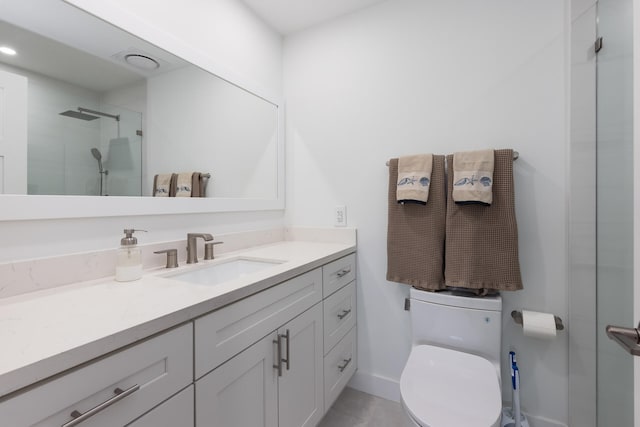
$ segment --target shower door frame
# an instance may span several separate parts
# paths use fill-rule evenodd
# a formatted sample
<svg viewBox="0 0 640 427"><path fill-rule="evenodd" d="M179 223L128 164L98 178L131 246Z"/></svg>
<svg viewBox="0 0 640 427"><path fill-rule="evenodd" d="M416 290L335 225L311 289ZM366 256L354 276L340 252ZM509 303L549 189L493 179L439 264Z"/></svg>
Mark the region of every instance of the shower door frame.
<svg viewBox="0 0 640 427"><path fill-rule="evenodd" d="M640 140L640 0L633 0L633 65L634 69L633 82L633 132L634 160L633 164L634 182L634 211L633 216L634 236L634 298L633 302L634 306L634 322L636 326L640 321L640 268L636 268L635 266L640 266L640 184ZM640 427L640 357L634 357L634 427Z"/></svg>

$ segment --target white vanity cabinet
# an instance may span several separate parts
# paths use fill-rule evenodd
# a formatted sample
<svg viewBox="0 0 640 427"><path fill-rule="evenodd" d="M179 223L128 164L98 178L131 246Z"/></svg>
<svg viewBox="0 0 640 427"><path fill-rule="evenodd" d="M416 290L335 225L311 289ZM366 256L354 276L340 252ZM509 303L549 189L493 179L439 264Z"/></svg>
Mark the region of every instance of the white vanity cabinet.
<svg viewBox="0 0 640 427"><path fill-rule="evenodd" d="M356 339L356 310L355 253L323 266L323 281L324 341L324 394L325 412L330 408L356 370L357 366Z"/></svg>
<svg viewBox="0 0 640 427"><path fill-rule="evenodd" d="M323 416L323 400L322 311L319 303L251 346L196 382L196 425L200 427L217 426L236 427L251 426L280 427L311 427L316 425Z"/></svg>
<svg viewBox="0 0 640 427"><path fill-rule="evenodd" d="M268 427L313 427L318 423L356 370L356 313L355 254L352 254L195 320L196 400L196 427L224 426L229 427L263 426Z"/></svg>
<svg viewBox="0 0 640 427"><path fill-rule="evenodd" d="M194 426L194 386L191 385L170 399L135 421L125 427L139 427L182 426L189 427Z"/></svg>
<svg viewBox="0 0 640 427"><path fill-rule="evenodd" d="M74 427L151 427L168 426L191 427L315 427L356 370L356 318L355 253L326 264L311 260L315 268L309 271L297 266L299 275L255 293L240 287L234 296L219 295L228 301L227 305L209 312L201 311L182 319L176 326L92 360L82 359L82 345L74 349L75 367L60 373L44 371L46 380L31 385L24 384L10 395L0 397L0 427ZM96 336L93 341L110 337Z"/></svg>
<svg viewBox="0 0 640 427"><path fill-rule="evenodd" d="M324 414L323 393L323 314L320 302L322 294L322 270L316 269L196 320L196 376L211 367L216 368L196 381L196 426L248 426L311 427L316 425ZM263 337L253 344L255 336Z"/></svg>
<svg viewBox="0 0 640 427"><path fill-rule="evenodd" d="M140 418L139 426L144 426L141 416L162 403L172 405L176 403L169 398L188 387L192 381L192 365L193 346L192 323L171 330L95 361L28 390L0 403L0 425L16 427L31 426L56 426L71 427L77 425L84 427L109 427L126 425ZM179 405L171 408L177 419L186 420L179 425L188 425L193 418L193 406Z"/></svg>

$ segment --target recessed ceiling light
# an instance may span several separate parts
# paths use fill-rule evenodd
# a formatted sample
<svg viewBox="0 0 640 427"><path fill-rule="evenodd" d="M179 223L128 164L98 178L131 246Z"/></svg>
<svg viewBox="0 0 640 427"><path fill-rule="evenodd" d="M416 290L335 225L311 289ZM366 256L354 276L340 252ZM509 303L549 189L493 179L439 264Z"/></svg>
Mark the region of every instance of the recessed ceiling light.
<svg viewBox="0 0 640 427"><path fill-rule="evenodd" d="M127 54L124 58L127 63L137 68L144 70L154 70L159 68L160 64L154 59L145 55L137 54Z"/></svg>
<svg viewBox="0 0 640 427"><path fill-rule="evenodd" d="M17 52L13 49L9 47L5 46L1 46L0 49L0 53L2 53L8 55L16 55Z"/></svg>

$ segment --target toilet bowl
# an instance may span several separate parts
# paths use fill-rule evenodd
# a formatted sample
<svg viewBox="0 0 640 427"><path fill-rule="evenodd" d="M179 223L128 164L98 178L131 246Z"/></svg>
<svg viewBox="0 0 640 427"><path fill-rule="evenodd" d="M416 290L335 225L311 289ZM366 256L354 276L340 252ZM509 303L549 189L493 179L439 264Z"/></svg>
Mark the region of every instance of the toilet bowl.
<svg viewBox="0 0 640 427"><path fill-rule="evenodd" d="M499 427L502 409L499 371L500 359L501 310L502 306L500 295L485 299L455 295L449 292L433 293L411 289L411 305L413 347L400 379L401 402L406 416L406 425L413 427Z"/></svg>
<svg viewBox="0 0 640 427"><path fill-rule="evenodd" d="M494 366L487 360L475 355L428 345L421 345L413 348L400 380L401 402L413 425L422 427L465 426L491 427L499 425L501 414L501 393L497 375Z"/></svg>

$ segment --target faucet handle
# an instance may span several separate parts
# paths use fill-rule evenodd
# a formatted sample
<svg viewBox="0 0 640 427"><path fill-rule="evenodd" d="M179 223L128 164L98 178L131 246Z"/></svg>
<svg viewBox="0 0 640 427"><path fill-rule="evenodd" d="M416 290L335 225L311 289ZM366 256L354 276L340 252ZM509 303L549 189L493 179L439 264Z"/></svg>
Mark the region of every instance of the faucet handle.
<svg viewBox="0 0 640 427"><path fill-rule="evenodd" d="M213 246L215 245L225 243L221 241L214 241L216 242L211 242L205 243L205 249L204 260L212 260L214 259L214 255Z"/></svg>
<svg viewBox="0 0 640 427"><path fill-rule="evenodd" d="M167 257L166 266L165 268L177 268L178 266L177 255L177 249L165 249L167 250L155 251L153 252L156 254L161 254L166 253Z"/></svg>

